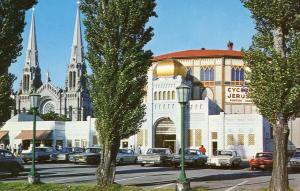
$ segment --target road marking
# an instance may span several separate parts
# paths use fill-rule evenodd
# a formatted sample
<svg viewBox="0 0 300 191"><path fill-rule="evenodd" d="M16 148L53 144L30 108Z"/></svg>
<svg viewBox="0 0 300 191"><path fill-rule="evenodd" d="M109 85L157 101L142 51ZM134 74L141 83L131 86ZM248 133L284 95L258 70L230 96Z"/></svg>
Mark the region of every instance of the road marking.
<svg viewBox="0 0 300 191"><path fill-rule="evenodd" d="M114 181L116 182L120 182L128 180L136 179L146 177L144 176L140 176L138 177L134 177L128 178L117 180Z"/></svg>
<svg viewBox="0 0 300 191"><path fill-rule="evenodd" d="M244 181L234 186L229 188L226 190L224 191L229 191L233 190L239 186L240 186L248 182L248 180Z"/></svg>
<svg viewBox="0 0 300 191"><path fill-rule="evenodd" d="M154 189L158 189L169 186L175 183L168 183L170 184L161 185L163 186L154 187Z"/></svg>

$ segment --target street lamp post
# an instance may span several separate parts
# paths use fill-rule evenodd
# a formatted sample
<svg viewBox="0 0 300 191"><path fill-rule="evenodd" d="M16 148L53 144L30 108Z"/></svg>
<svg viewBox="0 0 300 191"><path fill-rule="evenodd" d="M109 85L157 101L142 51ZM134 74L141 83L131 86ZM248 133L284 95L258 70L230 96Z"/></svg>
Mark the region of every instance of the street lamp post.
<svg viewBox="0 0 300 191"><path fill-rule="evenodd" d="M38 173L36 172L35 165L35 147L36 129L36 120L37 110L39 106L40 99L40 95L35 93L31 94L30 95L30 105L33 110L33 129L32 146L32 165L31 170L28 176L28 182L31 184L35 184L40 182L40 177Z"/></svg>
<svg viewBox="0 0 300 191"><path fill-rule="evenodd" d="M181 110L181 171L176 184L176 190L179 191L186 191L190 189L190 183L186 176L185 171L184 165L185 159L185 129L184 116L186 103L188 102L190 91L190 87L183 83L181 83L176 89L178 100L179 104L180 102Z"/></svg>

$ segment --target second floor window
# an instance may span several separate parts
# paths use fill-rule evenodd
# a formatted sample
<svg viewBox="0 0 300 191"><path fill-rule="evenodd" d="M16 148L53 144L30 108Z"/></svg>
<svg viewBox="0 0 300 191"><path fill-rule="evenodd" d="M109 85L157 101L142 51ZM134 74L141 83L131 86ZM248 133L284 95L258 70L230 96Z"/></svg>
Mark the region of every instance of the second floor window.
<svg viewBox="0 0 300 191"><path fill-rule="evenodd" d="M244 69L241 67L232 67L231 76L231 80L234 81L244 81Z"/></svg>
<svg viewBox="0 0 300 191"><path fill-rule="evenodd" d="M200 76L200 80L203 81L214 81L214 67L201 67Z"/></svg>

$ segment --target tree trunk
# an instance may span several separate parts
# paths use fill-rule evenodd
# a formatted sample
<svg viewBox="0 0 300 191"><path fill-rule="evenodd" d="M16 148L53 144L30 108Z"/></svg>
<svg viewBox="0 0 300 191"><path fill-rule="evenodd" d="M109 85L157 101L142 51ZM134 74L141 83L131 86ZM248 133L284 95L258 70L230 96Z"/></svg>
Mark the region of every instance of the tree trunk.
<svg viewBox="0 0 300 191"><path fill-rule="evenodd" d="M275 29L273 33L273 37L274 45L275 50L280 54L282 58L285 58L285 49L284 51L285 46L284 35L282 27L279 27Z"/></svg>
<svg viewBox="0 0 300 191"><path fill-rule="evenodd" d="M119 148L120 144L119 142L121 141L114 141L118 143L114 144L103 145L101 155L100 165L98 166L96 174L97 176L97 184L100 185L106 186L114 183L116 166L116 158Z"/></svg>
<svg viewBox="0 0 300 191"><path fill-rule="evenodd" d="M287 159L288 154L287 151L288 139L289 133L289 129L287 124L287 120L282 117L277 120L277 122L274 129L273 127L274 136L273 159L273 167L272 176L269 187L270 191L287 191L289 186L288 180Z"/></svg>

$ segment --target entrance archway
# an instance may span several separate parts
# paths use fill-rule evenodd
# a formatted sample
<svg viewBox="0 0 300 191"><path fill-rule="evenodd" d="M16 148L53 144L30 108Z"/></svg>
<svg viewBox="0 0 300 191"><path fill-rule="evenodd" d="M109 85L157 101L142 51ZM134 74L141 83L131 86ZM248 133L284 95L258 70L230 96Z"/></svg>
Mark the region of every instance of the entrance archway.
<svg viewBox="0 0 300 191"><path fill-rule="evenodd" d="M174 153L176 150L176 127L173 121L169 118L163 118L158 121L155 126L155 147L158 148L170 148Z"/></svg>

